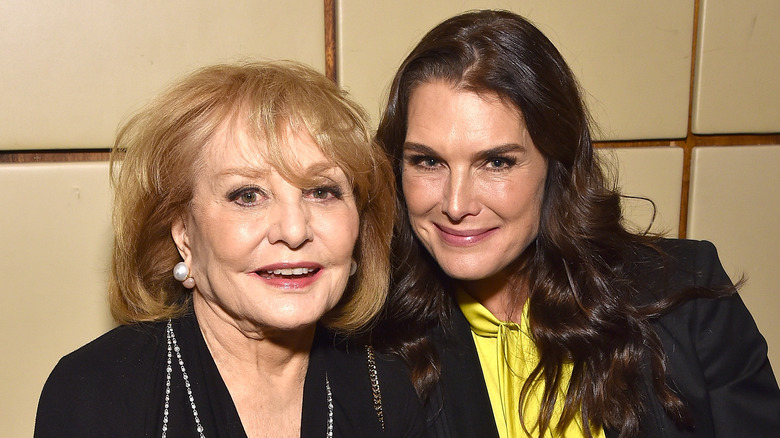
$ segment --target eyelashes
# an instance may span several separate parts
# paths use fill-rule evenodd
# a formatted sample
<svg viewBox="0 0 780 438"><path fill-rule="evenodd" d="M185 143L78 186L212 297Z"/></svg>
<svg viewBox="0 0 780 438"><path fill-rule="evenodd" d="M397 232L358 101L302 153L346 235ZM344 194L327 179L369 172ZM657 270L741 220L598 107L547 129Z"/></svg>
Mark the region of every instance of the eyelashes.
<svg viewBox="0 0 780 438"><path fill-rule="evenodd" d="M258 204L270 197L266 191L260 187L255 185L246 185L231 191L226 196L227 200L244 207L250 207ZM336 184L325 185L302 189L302 194L304 198L308 198L320 202L326 202L332 200L340 200L344 198L345 189Z"/></svg>
<svg viewBox="0 0 780 438"><path fill-rule="evenodd" d="M517 164L517 160L511 157L507 156L501 156L497 157L490 157L485 161L485 165L492 170L496 169L500 169L511 168Z"/></svg>
<svg viewBox="0 0 780 438"><path fill-rule="evenodd" d="M314 199L320 200L339 199L343 199L344 195L344 191L339 185L331 185L321 186L306 190L303 190L304 195L310 196Z"/></svg>
<svg viewBox="0 0 780 438"><path fill-rule="evenodd" d="M403 158L410 166L426 171L434 171L443 165L443 161L437 157L421 154L409 154ZM486 158L480 163L480 167L492 171L502 171L514 167L518 161L515 157L508 155L494 155Z"/></svg>
<svg viewBox="0 0 780 438"><path fill-rule="evenodd" d="M243 186L228 193L226 197L230 201L242 206L249 206L254 205L261 201L261 197L266 198L268 197L264 190L257 186L251 185L247 186Z"/></svg>
<svg viewBox="0 0 780 438"><path fill-rule="evenodd" d="M405 161L410 165L421 168L426 170L435 168L440 164L440 160L434 157L420 154L413 155L409 155L405 157Z"/></svg>

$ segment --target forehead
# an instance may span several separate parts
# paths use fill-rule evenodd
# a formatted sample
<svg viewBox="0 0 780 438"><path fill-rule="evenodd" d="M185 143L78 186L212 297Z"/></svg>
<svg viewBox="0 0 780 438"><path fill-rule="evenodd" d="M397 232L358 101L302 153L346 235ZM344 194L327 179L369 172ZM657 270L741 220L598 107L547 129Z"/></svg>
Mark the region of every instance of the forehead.
<svg viewBox="0 0 780 438"><path fill-rule="evenodd" d="M410 97L408 112L406 141L428 143L433 142L467 144L483 142L516 142L527 139L527 130L520 110L494 93L478 93L454 87L448 83L438 81L422 84L414 89Z"/></svg>
<svg viewBox="0 0 780 438"><path fill-rule="evenodd" d="M321 164L329 161L311 135L304 130L293 131L289 125L282 127L280 134L270 135L250 129L241 123L231 123L227 122L222 124L203 148L201 156L204 165L208 167L244 166L266 168L288 167L292 169L299 168L305 169L315 164Z"/></svg>

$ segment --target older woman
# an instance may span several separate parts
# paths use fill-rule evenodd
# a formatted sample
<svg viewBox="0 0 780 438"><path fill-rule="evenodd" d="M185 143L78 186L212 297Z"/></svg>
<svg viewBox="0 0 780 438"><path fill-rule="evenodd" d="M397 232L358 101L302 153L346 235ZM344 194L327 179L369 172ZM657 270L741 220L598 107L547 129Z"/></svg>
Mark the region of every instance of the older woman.
<svg viewBox="0 0 780 438"><path fill-rule="evenodd" d="M399 192L399 220L393 245L396 267L381 338L411 364L416 388L426 401L430 427L440 437L598 436L699 437L767 437L780 431L780 392L766 356L767 346L719 262L714 247L710 243L662 239L631 234L621 226L620 195L607 187L595 157L586 114L574 76L555 47L540 31L520 16L504 11L477 11L448 19L429 32L405 59L392 83L389 99L377 136L394 160Z"/></svg>
<svg viewBox="0 0 780 438"><path fill-rule="evenodd" d="M377 314L385 299L389 269L388 250L393 220L392 175L383 153L370 139L363 112L321 74L301 65L285 62L204 68L184 79L129 121L117 135L113 165L115 242L110 285L111 311L122 325L59 361L40 395L35 436L247 436L251 437L418 436L424 432L422 411L404 369L367 348L348 345L341 336L361 329Z"/></svg>

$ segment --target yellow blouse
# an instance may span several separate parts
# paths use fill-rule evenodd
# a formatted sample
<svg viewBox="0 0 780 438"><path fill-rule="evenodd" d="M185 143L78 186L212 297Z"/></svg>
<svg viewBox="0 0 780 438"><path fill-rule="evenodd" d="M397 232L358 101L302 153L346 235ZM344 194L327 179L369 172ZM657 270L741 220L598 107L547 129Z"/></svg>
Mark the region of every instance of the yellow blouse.
<svg viewBox="0 0 780 438"><path fill-rule="evenodd" d="M528 306L524 306L520 324L500 321L481 304L465 292L460 291L457 295L458 303L470 325L483 372L500 437L504 438L528 436L539 437L536 422L540 408L544 387L543 380L536 383L529 395L523 412L527 427L531 435L524 433L520 420L520 413L519 399L522 386L538 362L538 353L531 338L527 310ZM565 393L571 374L571 364L564 364L562 376L562 391L558 396L551 424L544 437L551 438L579 438L584 437L581 418L578 417L567 425L562 435L555 434L555 427L562 411L565 398ZM592 430L593 438L604 438L603 429Z"/></svg>

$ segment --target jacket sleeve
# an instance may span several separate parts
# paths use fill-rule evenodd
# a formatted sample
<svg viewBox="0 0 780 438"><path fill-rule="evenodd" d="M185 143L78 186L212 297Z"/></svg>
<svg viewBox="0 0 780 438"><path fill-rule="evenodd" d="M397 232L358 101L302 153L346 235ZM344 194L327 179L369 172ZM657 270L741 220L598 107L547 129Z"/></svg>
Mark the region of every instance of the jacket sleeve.
<svg viewBox="0 0 780 438"><path fill-rule="evenodd" d="M83 405L84 399L83 395L78 393L78 379L74 379L63 371L64 365L60 362L46 381L40 397L36 416L34 437L39 438L62 436L74 436L85 433L90 429L80 423L84 421L85 415L77 409Z"/></svg>
<svg viewBox="0 0 780 438"><path fill-rule="evenodd" d="M157 431L157 417L161 411L163 386L163 346L153 334L147 330L133 329L124 326L111 331L61 359L55 367L45 383L39 401L35 423L34 438L61 437L131 437L148 436ZM154 365L159 360L160 366Z"/></svg>
<svg viewBox="0 0 780 438"><path fill-rule="evenodd" d="M126 410L118 401L116 386L95 378L89 363L73 359L73 356L66 356L59 362L50 375L45 384L40 397L36 416L34 438L74 436L130 436L131 429L123 429L119 426Z"/></svg>
<svg viewBox="0 0 780 438"><path fill-rule="evenodd" d="M780 432L780 392L767 356L767 344L739 295L735 294L721 299L696 299L695 343L699 360L702 365L711 407L713 423L716 436L731 437L767 437ZM728 277L720 263L714 246L709 241L698 244L696 286L717 287L729 283Z"/></svg>

